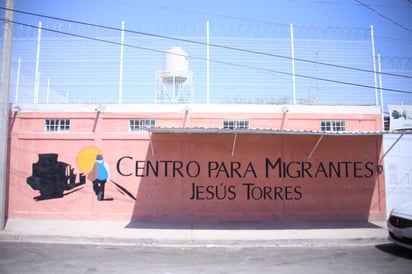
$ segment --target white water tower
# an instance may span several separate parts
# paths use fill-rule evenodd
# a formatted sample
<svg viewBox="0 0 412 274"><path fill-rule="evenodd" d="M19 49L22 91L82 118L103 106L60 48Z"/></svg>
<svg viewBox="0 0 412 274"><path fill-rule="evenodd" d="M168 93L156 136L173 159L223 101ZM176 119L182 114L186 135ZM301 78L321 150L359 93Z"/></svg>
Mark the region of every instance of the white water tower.
<svg viewBox="0 0 412 274"><path fill-rule="evenodd" d="M172 47L165 53L163 65L163 70L156 72L156 93L155 97L157 103L188 103L193 102L194 93L193 86L193 73L189 71L188 58L188 54L180 47Z"/></svg>

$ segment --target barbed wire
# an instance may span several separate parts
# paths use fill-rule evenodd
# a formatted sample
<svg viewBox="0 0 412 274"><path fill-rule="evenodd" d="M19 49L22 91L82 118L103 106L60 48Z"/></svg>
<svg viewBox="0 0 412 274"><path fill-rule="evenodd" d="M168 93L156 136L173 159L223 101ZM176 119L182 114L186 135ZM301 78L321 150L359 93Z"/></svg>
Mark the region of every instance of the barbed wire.
<svg viewBox="0 0 412 274"><path fill-rule="evenodd" d="M406 71L404 70L412 71L412 57L406 57L394 56L390 57L384 56L386 57L381 57L382 67L389 70L397 70Z"/></svg>
<svg viewBox="0 0 412 274"><path fill-rule="evenodd" d="M243 49L210 43L208 44L205 42L192 40L190 39L179 38L163 35L149 33L130 30L107 26L102 26L102 25L83 22L51 16L17 10L12 10L12 11L33 16L46 18L61 21L99 28L116 31L123 31L127 33L131 33L160 38L168 39L176 41L185 42L196 44L207 45L218 48L222 48L237 51L245 52L262 55L292 60L303 62L311 63L315 63L321 65L341 68L366 72L375 73L374 71L347 66L309 60L301 58L294 58L287 56L272 54L250 50ZM390 75L393 76L408 78L412 78L410 76L400 75ZM0 9L11 10L3 7L0 7ZM77 35L80 36L84 36L83 39L88 35ZM34 26L27 24L25 24L30 27ZM21 22L20 25L26 25ZM382 72L380 74L388 74ZM54 30L48 29L52 32ZM60 32L55 30L54 32ZM71 33L65 33L69 35Z"/></svg>
<svg viewBox="0 0 412 274"><path fill-rule="evenodd" d="M309 63L339 68L364 72L375 73L375 72L371 70L329 63L316 61L300 58L293 58L289 56L251 50L210 43L208 44L202 41L190 39L174 37L157 34L152 34L138 31L128 30L124 30L113 27L92 24L81 22L77 22L78 25L86 25L86 26L98 29L101 28L110 30L115 31L124 31L130 33L151 37L166 39L183 42L197 44L206 46L207 45L213 47L226 49L235 51L244 52L272 57L280 58L289 60L293 60L306 63ZM95 40L108 40L106 35L104 36L97 36L95 32L93 36L88 34L77 34L71 33L64 31L48 28L44 28L53 33L63 34L68 35L73 37L84 38L95 38ZM14 21L17 25L23 26L34 29L38 29L38 27L32 25ZM397 77L408 78L412 78L411 76L381 72L381 74L386 74ZM151 48L145 48L141 47L139 48L153 51L162 52ZM113 41L110 39L111 43L120 45L120 43ZM65 20L67 19L59 19L61 20ZM68 20L70 22L73 20ZM105 39L100 39L102 37Z"/></svg>
<svg viewBox="0 0 412 274"><path fill-rule="evenodd" d="M350 82L332 79L322 78L315 77L307 75L288 72L253 66L249 65L233 63L233 62L218 60L214 59L210 59L211 62L224 65L228 65L240 68L250 69L261 72L266 73L273 73L292 76L293 75L297 77L316 80L338 84L353 86L371 89L375 89L375 87L369 85ZM75 37L116 45L122 45L128 47L160 53L164 54L167 52L152 48L144 47L107 40L100 38L93 37L59 31L57 30L45 29L45 30L54 32ZM368 70L360 69L337 65L333 65L320 62L313 62L313 61L309 63L314 63L331 66L339 68L351 69L366 72L372 72ZM407 91L396 89L385 88L381 88L382 90L400 93L412 94L412 91ZM38 28L37 26L32 25L15 21L13 23L29 27ZM389 75L408 78L412 78L412 77L408 76L395 74L385 73ZM191 56L191 58L206 61L204 58L200 57ZM264 53L260 53L260 54L277 57L278 55ZM233 49L232 47L220 46L218 47L228 49ZM308 62L307 60L294 58L295 60ZM245 52L255 53L254 51L244 50L240 51ZM280 57L288 59L293 59L290 57L280 56ZM191 39L189 42L193 42ZM183 40L187 41L186 39Z"/></svg>
<svg viewBox="0 0 412 274"><path fill-rule="evenodd" d="M210 31L212 35L227 37L269 38L273 39L280 38L290 38L290 26L284 26L257 24L217 24L212 22L210 24ZM295 38L306 39L320 39L343 40L363 40L370 41L369 28L353 27L337 27L311 26L293 25ZM197 36L205 37L206 29L205 24L152 24L148 25L138 24L132 24L124 31L144 35L150 34L145 32L160 34L168 34L168 36L184 36L188 37ZM65 24L55 23L50 23L43 26L45 28L68 32L75 31L78 33L91 36L108 36L104 32L108 30L121 31L121 27L116 25L108 26L109 25L94 26L90 26L80 23L69 22ZM29 27L25 27L21 26L16 34L17 36L22 35L27 37L36 35L36 31Z"/></svg>

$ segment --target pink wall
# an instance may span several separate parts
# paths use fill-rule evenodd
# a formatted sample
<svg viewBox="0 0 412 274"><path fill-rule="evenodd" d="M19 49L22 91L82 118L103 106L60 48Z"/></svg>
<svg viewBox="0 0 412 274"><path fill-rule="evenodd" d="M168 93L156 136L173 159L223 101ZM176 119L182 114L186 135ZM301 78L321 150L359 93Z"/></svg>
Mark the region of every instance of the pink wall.
<svg viewBox="0 0 412 274"><path fill-rule="evenodd" d="M98 115L94 112L73 112L21 111L12 122L8 209L8 218L38 218L196 221L256 221L279 220L374 220L385 218L385 196L383 176L377 172L382 140L381 135L337 136L324 136L311 159L307 157L314 147L320 136L316 135L282 134L270 135L238 134L233 155L234 134L156 134L128 132L129 118L154 118L158 127L197 127L222 128L222 118L238 118L249 119L251 128L319 130L319 120L324 119L341 119L346 121L347 131L381 130L381 115L373 113L342 113L196 112L189 112L186 120L183 112L103 112ZM78 159L81 151L89 147L99 150L110 165L111 181L107 183L105 197L114 199L109 201L97 201L90 180L64 191L64 196L51 199L35 199L41 194L26 183L32 172L32 164L39 162L39 154L58 153L58 161L71 165L77 175L76 184L80 181ZM48 118L71 119L71 132L44 132L44 121Z"/></svg>

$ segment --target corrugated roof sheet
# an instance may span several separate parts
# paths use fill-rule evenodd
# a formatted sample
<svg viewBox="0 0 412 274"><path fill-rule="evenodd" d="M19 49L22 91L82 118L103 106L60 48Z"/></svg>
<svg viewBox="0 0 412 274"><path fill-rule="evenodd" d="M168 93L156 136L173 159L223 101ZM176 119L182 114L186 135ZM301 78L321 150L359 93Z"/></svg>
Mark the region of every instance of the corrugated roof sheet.
<svg viewBox="0 0 412 274"><path fill-rule="evenodd" d="M391 134L412 134L412 129L401 130L387 131L327 131L305 130L291 130L269 129L233 129L211 128L178 128L155 127L151 128L147 128L146 130L152 133L173 134L252 134L293 135L318 135L341 136L365 136Z"/></svg>

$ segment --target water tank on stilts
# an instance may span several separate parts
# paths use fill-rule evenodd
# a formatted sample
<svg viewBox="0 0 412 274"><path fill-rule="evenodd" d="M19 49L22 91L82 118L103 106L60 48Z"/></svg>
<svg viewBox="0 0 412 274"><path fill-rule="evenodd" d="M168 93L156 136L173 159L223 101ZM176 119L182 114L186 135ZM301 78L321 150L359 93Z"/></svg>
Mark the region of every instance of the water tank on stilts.
<svg viewBox="0 0 412 274"><path fill-rule="evenodd" d="M161 103L186 103L193 102L193 73L189 69L188 54L180 47L173 47L165 52L163 63L163 70L156 73L156 102Z"/></svg>

